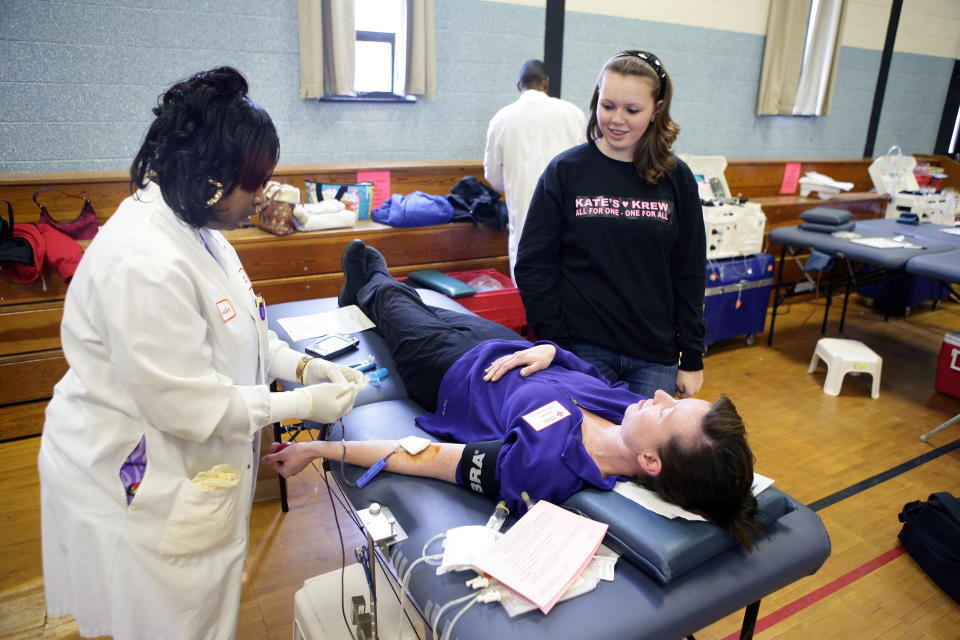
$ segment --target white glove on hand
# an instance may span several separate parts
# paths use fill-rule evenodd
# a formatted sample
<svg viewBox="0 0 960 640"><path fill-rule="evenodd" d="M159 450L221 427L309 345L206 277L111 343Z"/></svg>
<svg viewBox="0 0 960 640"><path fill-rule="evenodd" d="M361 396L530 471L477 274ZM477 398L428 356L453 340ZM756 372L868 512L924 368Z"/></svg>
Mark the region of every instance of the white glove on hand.
<svg viewBox="0 0 960 640"><path fill-rule="evenodd" d="M270 394L270 423L291 419L306 419L326 424L334 423L341 417L348 414L353 407L357 394L361 388L359 384L324 382L303 387L287 392L274 392Z"/></svg>
<svg viewBox="0 0 960 640"><path fill-rule="evenodd" d="M326 424L332 423L352 410L357 395L361 388L358 384L325 382L306 386L293 391L297 394L303 394L308 398L309 406L306 414L299 416L303 418Z"/></svg>
<svg viewBox="0 0 960 640"><path fill-rule="evenodd" d="M362 372L346 366L337 364L321 358L314 358L308 362L304 377L305 385L311 385L323 382L358 385L361 390L366 387L366 379Z"/></svg>

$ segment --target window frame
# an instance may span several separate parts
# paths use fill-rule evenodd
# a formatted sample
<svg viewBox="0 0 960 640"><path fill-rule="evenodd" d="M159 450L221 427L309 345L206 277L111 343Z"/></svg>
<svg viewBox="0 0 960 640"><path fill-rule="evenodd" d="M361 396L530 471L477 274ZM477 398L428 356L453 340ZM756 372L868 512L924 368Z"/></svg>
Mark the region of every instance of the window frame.
<svg viewBox="0 0 960 640"><path fill-rule="evenodd" d="M390 91L375 91L357 92L358 95L379 94L397 95L395 85L396 79L395 75L396 67L396 34L391 32L367 31L356 30L356 43L364 42L387 43L390 45L390 69L389 73L390 81ZM355 60L355 75L356 73L356 58Z"/></svg>
<svg viewBox="0 0 960 640"><path fill-rule="evenodd" d="M355 42L384 42L390 44L390 81L391 91L357 91L355 96L346 95L326 94L318 99L322 102L361 102L384 103L413 103L417 101L416 96L403 93L397 86L397 34L393 32L361 30L355 30ZM356 66L356 57L354 63Z"/></svg>

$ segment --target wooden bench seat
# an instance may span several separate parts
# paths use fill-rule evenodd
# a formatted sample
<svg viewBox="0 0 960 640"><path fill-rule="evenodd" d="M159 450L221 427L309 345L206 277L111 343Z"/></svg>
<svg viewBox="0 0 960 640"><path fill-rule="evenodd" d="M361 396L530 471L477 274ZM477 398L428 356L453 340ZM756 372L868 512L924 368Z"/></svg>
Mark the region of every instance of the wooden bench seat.
<svg viewBox="0 0 960 640"><path fill-rule="evenodd" d="M401 276L414 269L461 270L492 269L508 273L507 233L465 222L414 228L397 228L362 220L356 227L277 236L249 227L224 234L237 251L256 289L270 304L335 295L343 282L339 258L349 241L358 237L388 254L392 271ZM0 386L0 440L36 435L42 427L42 413L54 385L68 368L60 347L60 325L67 286L49 267L44 269L43 278L24 286L0 274ZM356 165L291 165L276 168L275 179L303 188L305 179L334 183L355 183L357 170L389 170L392 193L426 192L445 195L464 176L482 177L482 165L474 162L361 163ZM16 223L38 222L39 210L32 200L33 192L45 186L55 186L71 194L85 194L92 202L102 225L130 192L126 172L82 172L62 174L9 174L0 176L0 197L13 203ZM78 200L47 191L40 197L54 218L65 221L77 216Z"/></svg>

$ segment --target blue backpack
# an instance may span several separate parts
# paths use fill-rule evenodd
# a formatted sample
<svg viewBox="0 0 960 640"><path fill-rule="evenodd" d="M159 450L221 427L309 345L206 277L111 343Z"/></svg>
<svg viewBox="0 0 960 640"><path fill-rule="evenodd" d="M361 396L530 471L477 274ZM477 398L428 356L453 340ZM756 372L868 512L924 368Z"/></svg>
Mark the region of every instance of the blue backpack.
<svg viewBox="0 0 960 640"><path fill-rule="evenodd" d="M926 573L949 595L960 604L960 500L947 492L938 492L930 495L927 501L915 501L905 504L898 519L905 524L898 536L906 550Z"/></svg>

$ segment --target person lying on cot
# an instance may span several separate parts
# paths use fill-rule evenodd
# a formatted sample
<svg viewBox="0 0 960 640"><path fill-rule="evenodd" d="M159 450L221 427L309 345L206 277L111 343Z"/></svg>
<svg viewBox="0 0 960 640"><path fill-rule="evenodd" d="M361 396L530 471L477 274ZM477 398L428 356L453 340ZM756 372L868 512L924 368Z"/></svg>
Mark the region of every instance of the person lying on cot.
<svg viewBox="0 0 960 640"><path fill-rule="evenodd" d="M649 399L630 392L624 382L612 384L594 367L550 342L532 344L505 327L475 315L426 306L414 289L393 279L380 252L356 239L347 246L341 259L346 281L337 300L341 307L356 303L373 322L388 345L411 397L431 413L415 418L418 427L445 441L432 444L422 452L411 456L391 441L305 442L282 448L275 442L263 460L286 478L298 473L315 458L328 458L368 468L389 454L387 471L439 479L506 501L513 513L524 513L523 490L534 499L560 503L586 485L609 490L619 481L632 479L668 500L723 528L750 550L753 531L758 530L756 501L751 491L754 457L747 442L744 424L731 401L722 394L714 404L697 398L676 399L662 390Z"/></svg>

